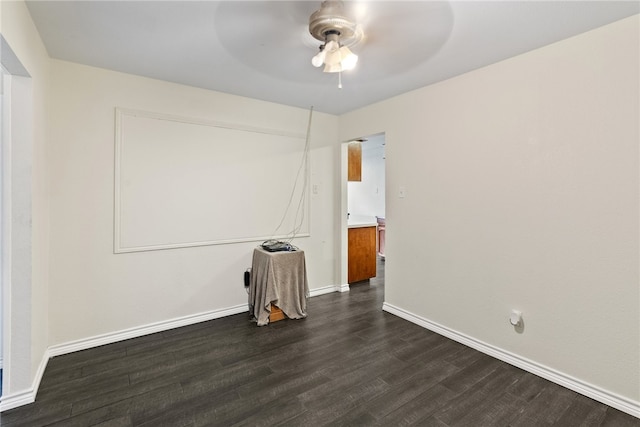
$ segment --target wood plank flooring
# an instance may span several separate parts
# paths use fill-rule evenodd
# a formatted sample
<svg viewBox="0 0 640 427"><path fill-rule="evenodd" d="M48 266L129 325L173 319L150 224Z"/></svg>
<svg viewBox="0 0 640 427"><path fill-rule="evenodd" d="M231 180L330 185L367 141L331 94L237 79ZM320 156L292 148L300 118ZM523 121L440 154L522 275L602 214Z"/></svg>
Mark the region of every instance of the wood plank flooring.
<svg viewBox="0 0 640 427"><path fill-rule="evenodd" d="M302 320L284 320L261 328L250 322L246 313L53 358L48 365L35 403L0 414L0 424L4 427L27 426L309 426L614 426L640 426L640 420L490 357L382 311L384 284L384 263L379 263L378 278L352 285L349 293L336 293L310 298L308 308L309 318Z"/></svg>

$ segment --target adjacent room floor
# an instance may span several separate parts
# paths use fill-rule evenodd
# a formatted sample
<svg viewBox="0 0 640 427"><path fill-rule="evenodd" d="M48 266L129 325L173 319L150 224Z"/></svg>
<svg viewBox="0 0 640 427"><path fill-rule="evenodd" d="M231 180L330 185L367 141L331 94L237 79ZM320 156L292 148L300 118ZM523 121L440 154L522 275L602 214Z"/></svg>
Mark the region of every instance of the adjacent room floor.
<svg viewBox="0 0 640 427"><path fill-rule="evenodd" d="M640 420L431 332L381 310L384 291L384 263L379 263L378 277L370 281L353 284L350 292L323 295L309 299L308 318L303 320L283 320L261 328L249 321L248 314L240 314L54 358L49 362L35 403L2 413L2 426L193 426L272 426L276 425L297 426L397 426L402 425L433 426L640 426Z"/></svg>

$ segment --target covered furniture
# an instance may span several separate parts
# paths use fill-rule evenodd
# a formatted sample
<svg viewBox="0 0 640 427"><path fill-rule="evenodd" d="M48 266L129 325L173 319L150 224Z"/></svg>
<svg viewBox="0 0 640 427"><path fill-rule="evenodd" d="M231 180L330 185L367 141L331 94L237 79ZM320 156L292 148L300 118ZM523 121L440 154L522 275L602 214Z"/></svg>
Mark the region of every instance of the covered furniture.
<svg viewBox="0 0 640 427"><path fill-rule="evenodd" d="M269 252L259 247L254 249L249 294L249 306L250 312L257 322L258 326L269 324L269 317L274 305L278 307L288 318L297 319L306 317L307 299L309 295L304 251L300 250L292 251Z"/></svg>

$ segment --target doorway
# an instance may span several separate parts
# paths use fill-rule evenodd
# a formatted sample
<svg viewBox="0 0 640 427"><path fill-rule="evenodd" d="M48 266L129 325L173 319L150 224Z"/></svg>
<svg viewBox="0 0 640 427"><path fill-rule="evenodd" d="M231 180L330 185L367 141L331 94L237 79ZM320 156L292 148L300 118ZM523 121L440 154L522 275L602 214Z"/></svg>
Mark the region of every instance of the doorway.
<svg viewBox="0 0 640 427"><path fill-rule="evenodd" d="M384 133L363 137L345 144L343 154L347 170L344 174L343 195L343 213L347 220L343 235L343 252L344 266L343 283L349 284L354 282L354 277L366 280L376 277L379 272L385 272L379 266L385 260L384 233L384 226L386 219L386 175L385 171L386 155L386 141ZM354 240L358 240L358 248L353 248ZM373 273L362 275L361 271L369 271ZM359 173L353 174L354 164ZM364 250L369 255L365 256L360 252ZM363 238L372 233L374 237ZM368 265L359 265L363 263Z"/></svg>

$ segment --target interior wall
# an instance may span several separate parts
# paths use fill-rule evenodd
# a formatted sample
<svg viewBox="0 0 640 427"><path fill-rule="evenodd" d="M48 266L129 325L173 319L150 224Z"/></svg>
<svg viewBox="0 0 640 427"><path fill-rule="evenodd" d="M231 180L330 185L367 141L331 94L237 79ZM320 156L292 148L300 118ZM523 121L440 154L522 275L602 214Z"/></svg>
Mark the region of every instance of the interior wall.
<svg viewBox="0 0 640 427"><path fill-rule="evenodd" d="M4 381L3 395L16 394L34 389L34 383L48 344L48 251L49 211L48 180L46 160L49 58L24 3L20 1L0 2L3 45L2 60L11 53L9 73L15 74L12 78L11 102L12 106L10 159L5 158L11 165L10 179L9 194L3 194L4 201L10 201L11 259L10 301L11 311L5 343L10 342L10 346L5 348L5 367L11 381Z"/></svg>
<svg viewBox="0 0 640 427"><path fill-rule="evenodd" d="M639 19L637 15L578 36L341 116L341 140L386 131L387 147L387 251L385 300L391 306L592 386L638 405L640 401L640 365L639 214ZM508 321L512 308L523 312L524 328L516 331ZM398 198L399 186L406 187L406 197Z"/></svg>
<svg viewBox="0 0 640 427"><path fill-rule="evenodd" d="M55 345L206 312L247 306L247 294L243 286L243 273L251 264L253 249L261 242L250 242L128 253L113 254L114 224L114 121L116 107L240 125L249 127L275 129L306 135L309 111L60 61L52 60L52 97L56 102L52 109L51 150L51 244L50 343ZM335 270L333 160L338 149L337 136L338 117L314 112L311 133L311 183L317 186L318 192L311 195L311 237L298 239L293 242L305 251L310 290L336 285ZM251 197L253 175L217 183ZM202 201L230 211L243 210L244 206L213 199ZM230 228L242 227L241 223L229 223ZM257 218L262 214L257 210L253 214Z"/></svg>

